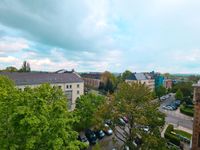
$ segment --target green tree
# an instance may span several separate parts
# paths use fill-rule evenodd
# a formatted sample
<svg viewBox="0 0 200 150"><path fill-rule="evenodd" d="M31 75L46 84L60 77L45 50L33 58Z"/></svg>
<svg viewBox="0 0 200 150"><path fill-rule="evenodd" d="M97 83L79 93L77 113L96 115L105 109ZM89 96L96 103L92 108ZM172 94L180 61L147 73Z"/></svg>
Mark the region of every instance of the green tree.
<svg viewBox="0 0 200 150"><path fill-rule="evenodd" d="M22 66L20 70L18 71L21 72L30 72L31 71L30 64L26 61L24 61Z"/></svg>
<svg viewBox="0 0 200 150"><path fill-rule="evenodd" d="M76 128L78 131L86 129L91 127L96 124L94 124L94 120L92 120L96 117L94 115L96 111L97 111L99 106L103 103L104 103L105 99L103 96L101 96L93 94L87 94L82 96L77 100L75 112L74 113L80 118L80 122L75 124Z"/></svg>
<svg viewBox="0 0 200 150"><path fill-rule="evenodd" d="M166 88L163 86L161 85L155 89L156 95L157 96L160 98L162 96L166 94Z"/></svg>
<svg viewBox="0 0 200 150"><path fill-rule="evenodd" d="M61 90L57 87L52 87L48 84L41 85L41 86L33 89L27 88L23 91L16 89L11 81L4 77L0 77L0 145L1 149L33 149L37 150L56 149L78 149L85 146L77 140L77 133L72 129L73 123L79 120L71 114L73 113L67 111L67 103L66 98Z"/></svg>
<svg viewBox="0 0 200 150"><path fill-rule="evenodd" d="M100 89L102 89L106 91L106 92L113 93L116 88L117 84L117 78L111 73L107 71L105 71L101 76L101 85Z"/></svg>
<svg viewBox="0 0 200 150"><path fill-rule="evenodd" d="M183 100L183 94L181 90L179 88L176 93L175 98L179 100Z"/></svg>
<svg viewBox="0 0 200 150"><path fill-rule="evenodd" d="M180 89L183 94L183 97L191 97L193 92L192 83L193 82L180 82L176 84L175 84L172 89L172 92L176 93L178 89L179 90Z"/></svg>
<svg viewBox="0 0 200 150"><path fill-rule="evenodd" d="M10 72L17 72L18 71L16 67L11 66L9 67L5 67L7 68L3 71Z"/></svg>
<svg viewBox="0 0 200 150"><path fill-rule="evenodd" d="M123 72L121 77L123 82L124 81L130 76L131 76L132 72L128 70L124 71L126 72Z"/></svg>
<svg viewBox="0 0 200 150"><path fill-rule="evenodd" d="M160 128L164 125L165 121L164 118L164 114L160 113L157 108L158 108L159 104L153 101L152 100L152 94L149 88L142 84L138 83L126 84L128 83L121 83L118 88L115 95L109 97L106 103L100 106L100 107L96 113L96 123L99 123L98 126L102 126L103 120L107 119L111 119L113 123L112 127L116 138L124 143L124 145L128 145L131 150L136 148L133 142L137 136L142 136L142 145L138 146L147 149L156 149L160 150L165 148L165 140L161 138L160 132ZM119 118L124 116L128 117L128 123L124 126L119 124ZM146 126L150 127L148 135L142 128Z"/></svg>

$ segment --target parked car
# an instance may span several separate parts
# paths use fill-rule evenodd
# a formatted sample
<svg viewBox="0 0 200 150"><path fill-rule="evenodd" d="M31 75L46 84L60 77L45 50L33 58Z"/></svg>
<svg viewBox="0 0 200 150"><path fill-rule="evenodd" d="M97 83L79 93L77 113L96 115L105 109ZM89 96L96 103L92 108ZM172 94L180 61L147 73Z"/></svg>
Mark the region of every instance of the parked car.
<svg viewBox="0 0 200 150"><path fill-rule="evenodd" d="M126 122L121 118L118 119L118 124L121 126L125 126L126 124Z"/></svg>
<svg viewBox="0 0 200 150"><path fill-rule="evenodd" d="M96 134L91 130L89 129L88 128L85 132L85 136L86 136L90 144L96 144L97 140Z"/></svg>
<svg viewBox="0 0 200 150"><path fill-rule="evenodd" d="M128 124L128 119L126 116L122 117L122 118L126 124L127 122Z"/></svg>
<svg viewBox="0 0 200 150"><path fill-rule="evenodd" d="M169 105L165 105L167 106L163 106L162 108L168 110L173 110L173 108Z"/></svg>
<svg viewBox="0 0 200 150"><path fill-rule="evenodd" d="M163 95L162 97L160 97L161 102L162 101L166 99Z"/></svg>
<svg viewBox="0 0 200 150"><path fill-rule="evenodd" d="M104 130L98 130L96 131L95 132L95 133L98 139L102 139L105 135L106 134L102 131Z"/></svg>
<svg viewBox="0 0 200 150"><path fill-rule="evenodd" d="M113 130L110 128L108 124L105 124L104 127L104 131L106 135L112 135L113 134Z"/></svg>
<svg viewBox="0 0 200 150"><path fill-rule="evenodd" d="M178 106L180 106L181 102L180 100L175 100L175 104Z"/></svg>
<svg viewBox="0 0 200 150"><path fill-rule="evenodd" d="M111 125L112 125L112 121L110 119L106 119L104 122L106 123L104 124Z"/></svg>
<svg viewBox="0 0 200 150"><path fill-rule="evenodd" d="M81 134L78 135L78 140L82 142L83 142L89 146L89 142L87 138L85 138L87 137Z"/></svg>

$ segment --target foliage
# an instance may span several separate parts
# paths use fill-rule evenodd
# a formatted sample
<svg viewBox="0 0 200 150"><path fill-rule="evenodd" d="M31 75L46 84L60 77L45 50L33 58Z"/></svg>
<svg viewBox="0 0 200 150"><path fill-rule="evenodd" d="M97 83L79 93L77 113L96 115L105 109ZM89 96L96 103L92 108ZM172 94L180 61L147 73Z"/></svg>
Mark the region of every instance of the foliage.
<svg viewBox="0 0 200 150"><path fill-rule="evenodd" d="M176 84L172 87L172 92L175 93L180 89L183 94L183 97L191 97L193 92L192 83L190 82L180 82Z"/></svg>
<svg viewBox="0 0 200 150"><path fill-rule="evenodd" d="M181 90L179 89L178 89L175 95L175 98L179 100L183 100L183 94Z"/></svg>
<svg viewBox="0 0 200 150"><path fill-rule="evenodd" d="M96 117L94 115L98 108L103 102L104 104L104 98L103 96L99 96L94 94L86 94L88 95L83 95L77 100L75 112L74 112L76 116L80 118L80 122L75 124L75 126L76 130L80 131L91 127L94 125L94 121L92 120Z"/></svg>
<svg viewBox="0 0 200 150"><path fill-rule="evenodd" d="M181 105L180 110L180 112L186 115L193 117L194 115L194 108L189 107L186 105Z"/></svg>
<svg viewBox="0 0 200 150"><path fill-rule="evenodd" d="M19 68L19 72L30 72L31 71L30 64L26 61L24 61L22 66L20 70Z"/></svg>
<svg viewBox="0 0 200 150"><path fill-rule="evenodd" d="M197 83L200 79L200 76L198 75L192 75L188 77L188 80L193 83Z"/></svg>
<svg viewBox="0 0 200 150"><path fill-rule="evenodd" d="M159 149L165 146L165 141L161 138L159 128L163 126L165 122L164 119L164 114L160 113L157 108L158 108L158 103L152 101L152 94L150 91L150 89L143 84L138 83L134 83L130 84L124 82L120 83L115 94L110 96L106 103L100 107L99 111L97 111L96 115L97 123L99 123L99 126L102 126L102 122L106 119L110 119L113 123L112 128L114 132L116 138L124 143L124 145L128 145L130 149L134 149L135 147L133 143L134 140L138 134L142 136L142 143L141 147L148 149ZM129 119L126 127L119 125L119 118L125 116ZM150 130L149 135L143 129L144 126L149 126Z"/></svg>
<svg viewBox="0 0 200 150"><path fill-rule="evenodd" d="M169 124L166 130L164 135L166 139L167 139L172 143L178 146L180 145L180 139L176 136L170 133L173 131L174 131L174 129L173 125L170 124L170 126Z"/></svg>
<svg viewBox="0 0 200 150"><path fill-rule="evenodd" d="M168 133L164 133L166 134L164 135L166 139L167 139L172 143L178 146L180 146L180 139L176 136L172 134Z"/></svg>
<svg viewBox="0 0 200 150"><path fill-rule="evenodd" d="M164 86L160 86L155 89L156 95L157 96L160 98L162 96L166 94L166 88Z"/></svg>
<svg viewBox="0 0 200 150"><path fill-rule="evenodd" d="M181 130L174 130L175 133L180 135L189 139L191 139L192 135L192 134L189 133Z"/></svg>
<svg viewBox="0 0 200 150"><path fill-rule="evenodd" d="M124 71L126 72L123 72L121 77L122 81L125 81L130 75L131 77L132 72L128 70Z"/></svg>
<svg viewBox="0 0 200 150"><path fill-rule="evenodd" d="M33 89L27 88L23 91L16 89L11 81L4 77L0 77L0 145L1 149L11 149L15 150L20 149L35 149L39 150L52 149L78 149L85 146L77 140L77 132L72 130L72 125L77 119L72 116L72 113L67 111L67 107L66 98L60 89L56 87L52 88L49 84L45 84L39 87Z"/></svg>
<svg viewBox="0 0 200 150"><path fill-rule="evenodd" d="M101 82L100 89L102 89L109 93L113 93L116 88L117 84L117 78L111 73L107 71L105 71L101 76Z"/></svg>

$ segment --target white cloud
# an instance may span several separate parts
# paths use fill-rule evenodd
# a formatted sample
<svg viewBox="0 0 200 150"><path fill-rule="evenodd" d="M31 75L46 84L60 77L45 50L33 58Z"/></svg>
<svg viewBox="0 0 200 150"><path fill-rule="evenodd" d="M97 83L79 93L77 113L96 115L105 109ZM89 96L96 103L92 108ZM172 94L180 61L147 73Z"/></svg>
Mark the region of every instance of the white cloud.
<svg viewBox="0 0 200 150"><path fill-rule="evenodd" d="M12 56L6 56L4 57L0 57L0 63L13 63L13 64L17 62L18 60L18 59Z"/></svg>
<svg viewBox="0 0 200 150"><path fill-rule="evenodd" d="M0 39L0 52L2 53L15 52L19 52L23 50L24 49L29 48L29 46L28 41L22 38L8 37L3 37L1 38Z"/></svg>

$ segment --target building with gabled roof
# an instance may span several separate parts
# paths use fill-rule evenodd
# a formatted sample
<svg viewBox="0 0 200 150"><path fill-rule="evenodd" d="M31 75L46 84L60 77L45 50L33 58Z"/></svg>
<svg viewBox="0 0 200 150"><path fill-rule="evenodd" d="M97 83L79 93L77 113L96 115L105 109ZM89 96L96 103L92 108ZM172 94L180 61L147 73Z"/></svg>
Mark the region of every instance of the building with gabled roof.
<svg viewBox="0 0 200 150"><path fill-rule="evenodd" d="M76 73L74 72L60 73L40 72L21 72L23 73L17 72L0 72L0 75L6 76L12 80L13 80L17 87L18 88L22 90L24 90L25 87L29 87L32 88L37 87L44 83L48 83L52 86L57 86L62 89L62 90L66 96L66 97L68 101L69 108L70 110L74 110L75 109L76 99L82 95L84 94L84 82L82 78Z"/></svg>

